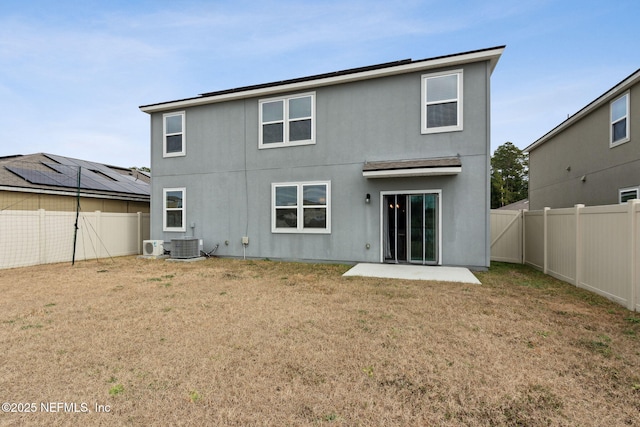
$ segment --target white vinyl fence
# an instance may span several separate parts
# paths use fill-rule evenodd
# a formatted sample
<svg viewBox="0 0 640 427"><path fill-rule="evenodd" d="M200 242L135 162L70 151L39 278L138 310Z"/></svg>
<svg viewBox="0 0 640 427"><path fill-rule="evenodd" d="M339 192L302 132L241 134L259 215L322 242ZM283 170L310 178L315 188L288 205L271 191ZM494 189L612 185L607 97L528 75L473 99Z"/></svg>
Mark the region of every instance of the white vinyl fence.
<svg viewBox="0 0 640 427"><path fill-rule="evenodd" d="M496 210L491 210L491 261L497 261L515 263L523 263L523 218L522 211Z"/></svg>
<svg viewBox="0 0 640 427"><path fill-rule="evenodd" d="M632 310L640 311L640 201L634 200L624 204L588 207L577 205L573 208L559 209L546 208L542 211L509 211L491 210L492 237L491 250L491 260L528 264L554 277L604 296Z"/></svg>
<svg viewBox="0 0 640 427"><path fill-rule="evenodd" d="M76 233L76 212L45 211L41 209L36 211L26 211L8 210L0 211L0 269L60 262L71 262L74 254L74 237L75 239L75 261L136 254L142 253L142 240L149 239L150 229L149 213L107 213L98 211L79 214L77 222L78 228Z"/></svg>

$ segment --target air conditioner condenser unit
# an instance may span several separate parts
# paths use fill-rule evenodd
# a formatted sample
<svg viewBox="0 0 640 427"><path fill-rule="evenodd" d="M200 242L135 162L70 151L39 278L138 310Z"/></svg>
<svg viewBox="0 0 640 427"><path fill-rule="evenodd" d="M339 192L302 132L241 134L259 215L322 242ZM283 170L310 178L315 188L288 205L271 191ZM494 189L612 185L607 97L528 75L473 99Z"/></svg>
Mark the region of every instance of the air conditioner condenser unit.
<svg viewBox="0 0 640 427"><path fill-rule="evenodd" d="M176 259L182 259L195 258L200 256L200 252L201 248L200 239L197 238L185 237L186 238L174 239L171 240L171 258Z"/></svg>
<svg viewBox="0 0 640 427"><path fill-rule="evenodd" d="M143 255L148 256L160 256L164 254L164 240L143 240Z"/></svg>

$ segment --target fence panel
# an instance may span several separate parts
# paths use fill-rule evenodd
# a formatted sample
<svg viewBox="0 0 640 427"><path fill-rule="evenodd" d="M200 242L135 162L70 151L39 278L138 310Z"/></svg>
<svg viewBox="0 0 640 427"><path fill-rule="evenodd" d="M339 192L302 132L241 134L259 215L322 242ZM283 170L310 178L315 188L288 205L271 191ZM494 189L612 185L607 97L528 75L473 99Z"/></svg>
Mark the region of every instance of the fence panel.
<svg viewBox="0 0 640 427"><path fill-rule="evenodd" d="M100 228L100 224L101 216L99 212L84 212L79 215L78 222L78 229L75 259L76 261L99 258L109 256L102 248L102 237L104 233Z"/></svg>
<svg viewBox="0 0 640 427"><path fill-rule="evenodd" d="M71 261L73 253L73 245L74 237L73 233L75 221L75 212L44 211L43 218L43 222L40 226L42 230L43 240L41 242L42 248L40 261L35 264L55 263L60 262Z"/></svg>
<svg viewBox="0 0 640 427"><path fill-rule="evenodd" d="M630 251L629 242L630 234L628 216L628 206L624 205L601 206L584 208L580 214L581 253L580 257L579 286L595 292L626 306L630 305L631 292L630 281Z"/></svg>
<svg viewBox="0 0 640 427"><path fill-rule="evenodd" d="M516 263L522 263L522 254L523 250L522 239L522 211L496 210L491 210L491 260L496 261Z"/></svg>
<svg viewBox="0 0 640 427"><path fill-rule="evenodd" d="M524 259L525 263L541 270L544 270L544 260L545 256L544 251L544 212L540 211L529 211L524 213Z"/></svg>
<svg viewBox="0 0 640 427"><path fill-rule="evenodd" d="M134 215L119 213L101 213L100 229L103 243L100 247L110 252L104 256L120 256L130 254L134 247L137 252L138 242L138 216Z"/></svg>
<svg viewBox="0 0 640 427"><path fill-rule="evenodd" d="M575 281L576 265L576 209L557 209L547 211L547 263L546 272L551 275L561 280L573 283Z"/></svg>
<svg viewBox="0 0 640 427"><path fill-rule="evenodd" d="M19 267L37 264L40 258L42 236L40 212L36 211L20 211L0 210L0 268L6 268ZM15 230L21 230L18 234Z"/></svg>
<svg viewBox="0 0 640 427"><path fill-rule="evenodd" d="M44 211L22 211L2 210L0 214L0 269L60 262L69 262L73 259L75 221L76 223L76 212ZM81 260L137 254L142 253L142 240L149 238L150 228L149 213L105 213L97 211L79 214L75 259Z"/></svg>
<svg viewBox="0 0 640 427"><path fill-rule="evenodd" d="M557 278L606 297L632 310L640 311L640 201L636 200L619 205L585 207L579 204L575 208L523 212L523 231L524 262ZM492 227L501 221L493 218L497 214L492 210ZM492 245L492 260L497 260L493 253L494 245Z"/></svg>

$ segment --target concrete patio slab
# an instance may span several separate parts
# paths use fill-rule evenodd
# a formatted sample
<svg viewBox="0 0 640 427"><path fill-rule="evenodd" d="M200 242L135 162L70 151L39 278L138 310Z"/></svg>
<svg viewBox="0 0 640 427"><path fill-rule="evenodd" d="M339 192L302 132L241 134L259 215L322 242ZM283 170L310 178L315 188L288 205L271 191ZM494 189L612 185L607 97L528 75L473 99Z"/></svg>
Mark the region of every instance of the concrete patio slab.
<svg viewBox="0 0 640 427"><path fill-rule="evenodd" d="M358 276L401 279L414 280L439 281L478 284L482 284L467 268L459 267L432 266L394 264L385 264L359 263L342 275L345 276Z"/></svg>

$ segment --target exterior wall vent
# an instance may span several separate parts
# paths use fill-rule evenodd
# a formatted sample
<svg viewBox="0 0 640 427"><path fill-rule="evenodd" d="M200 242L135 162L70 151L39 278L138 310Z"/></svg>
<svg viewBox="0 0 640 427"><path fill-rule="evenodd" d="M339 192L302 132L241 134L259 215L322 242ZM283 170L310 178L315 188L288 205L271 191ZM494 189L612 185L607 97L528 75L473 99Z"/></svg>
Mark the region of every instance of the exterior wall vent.
<svg viewBox="0 0 640 427"><path fill-rule="evenodd" d="M182 238L180 239L171 239L171 258L178 259L196 258L200 256L199 238Z"/></svg>

